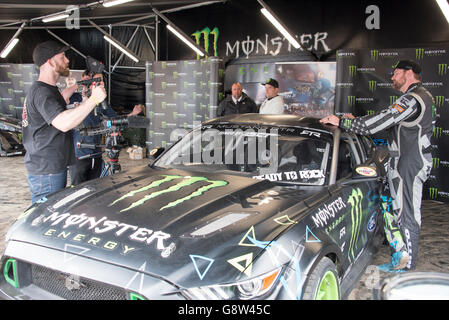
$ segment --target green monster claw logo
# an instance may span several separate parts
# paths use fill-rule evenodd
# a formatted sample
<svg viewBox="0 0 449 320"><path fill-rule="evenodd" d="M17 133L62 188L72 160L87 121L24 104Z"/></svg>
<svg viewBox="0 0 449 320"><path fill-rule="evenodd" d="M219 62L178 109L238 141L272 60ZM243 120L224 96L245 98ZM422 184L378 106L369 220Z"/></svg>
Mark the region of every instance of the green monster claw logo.
<svg viewBox="0 0 449 320"><path fill-rule="evenodd" d="M371 50L370 53L370 57L372 61L377 61L379 57L379 51L377 50Z"/></svg>
<svg viewBox="0 0 449 320"><path fill-rule="evenodd" d="M419 59L423 59L424 55L424 50L423 48L419 48L415 50L416 52L416 59L421 60Z"/></svg>
<svg viewBox="0 0 449 320"><path fill-rule="evenodd" d="M352 225L351 230L351 235L349 247L348 252L348 257L352 263L355 259L355 254L354 252L357 245L358 240L360 232L362 219L362 206L363 194L359 187L357 190L352 189L352 193L349 197L348 202L352 205L351 212Z"/></svg>
<svg viewBox="0 0 449 320"><path fill-rule="evenodd" d="M398 96L391 96L389 97L390 101L390 105L394 104L394 103L398 98Z"/></svg>
<svg viewBox="0 0 449 320"><path fill-rule="evenodd" d="M218 56L218 48L217 50L219 31L217 27L211 30L209 27L207 27L203 29L203 30L192 33L192 36L194 36L197 44L200 45L201 34L202 36L203 34L204 44L204 48L207 54L208 52L209 54L209 35L213 34L213 42L214 56ZM197 54L197 58L199 59L199 57Z"/></svg>
<svg viewBox="0 0 449 320"><path fill-rule="evenodd" d="M354 77L356 75L357 71L357 66L355 65L351 65L347 68L349 68L349 73L351 77Z"/></svg>
<svg viewBox="0 0 449 320"><path fill-rule="evenodd" d="M429 191L430 199L436 199L438 195L438 188L432 188L434 187L430 188L429 187Z"/></svg>
<svg viewBox="0 0 449 320"><path fill-rule="evenodd" d="M440 75L441 76L446 74L447 73L448 65L446 64L439 64L438 67L438 75Z"/></svg>
<svg viewBox="0 0 449 320"><path fill-rule="evenodd" d="M440 164L440 158L433 158L433 168L439 168Z"/></svg>
<svg viewBox="0 0 449 320"><path fill-rule="evenodd" d="M166 189L154 192L145 196L139 200L133 203L127 208L120 211L121 212L127 211L143 204L147 201L158 196L169 193L179 191L184 188L199 182L205 182L210 184L201 187L187 196L172 202L159 209L159 211L176 206L190 199L200 196L207 191L214 188L226 186L229 182L221 180L212 181L204 177L181 176L177 175L162 175L163 179L155 181L146 186L134 191L129 192L120 198L111 203L109 206L112 206L126 198L131 197L139 193L153 189L165 183L178 179L182 179L182 181Z"/></svg>
<svg viewBox="0 0 449 320"><path fill-rule="evenodd" d="M444 105L445 100L445 96L435 96L435 105L438 107L440 107Z"/></svg>
<svg viewBox="0 0 449 320"><path fill-rule="evenodd" d="M350 107L354 107L356 102L356 96L349 96L347 97L348 103L348 104Z"/></svg>

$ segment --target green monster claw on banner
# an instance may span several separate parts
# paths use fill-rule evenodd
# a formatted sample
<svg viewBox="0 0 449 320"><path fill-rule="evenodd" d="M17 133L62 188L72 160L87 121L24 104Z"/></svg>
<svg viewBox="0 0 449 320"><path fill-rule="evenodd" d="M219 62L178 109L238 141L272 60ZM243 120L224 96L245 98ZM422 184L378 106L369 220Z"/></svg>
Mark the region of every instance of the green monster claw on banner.
<svg viewBox="0 0 449 320"><path fill-rule="evenodd" d="M139 193L158 187L162 184L177 179L182 179L184 180L166 189L154 192L133 203L127 208L121 210L120 212L124 212L141 205L145 203L146 201L164 194L178 191L185 187L189 186L202 181L209 183L209 185L203 186L190 194L180 199L174 201L159 209L159 211L179 205L183 202L202 195L202 194L211 189L224 186L228 184L228 181L220 180L212 181L204 177L188 177L176 175L163 175L164 178L153 182L145 187L129 192L120 198L111 203L109 206L113 206L118 202L126 198L131 197Z"/></svg>
<svg viewBox="0 0 449 320"><path fill-rule="evenodd" d="M362 208L363 194L359 187L357 190L352 189L352 193L349 197L348 202L352 205L351 212L352 225L350 242L348 252L348 258L352 263L355 259L355 254L354 252L356 248L360 232L362 219Z"/></svg>
<svg viewBox="0 0 449 320"><path fill-rule="evenodd" d="M209 54L209 35L213 35L213 42L214 56L218 56L218 50L217 46L218 42L219 31L217 27L211 30L209 27L205 27L203 30L194 32L192 34L195 38L197 44L200 45L201 34L202 36L203 34L204 44L204 48L207 54L208 52ZM199 59L199 55L197 55L197 59Z"/></svg>

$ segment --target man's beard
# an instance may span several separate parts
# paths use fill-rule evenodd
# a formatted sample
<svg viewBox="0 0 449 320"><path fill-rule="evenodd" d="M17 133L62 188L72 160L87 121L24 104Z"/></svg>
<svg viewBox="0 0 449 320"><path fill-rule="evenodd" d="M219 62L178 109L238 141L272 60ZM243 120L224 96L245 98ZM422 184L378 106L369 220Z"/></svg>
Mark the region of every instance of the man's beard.
<svg viewBox="0 0 449 320"><path fill-rule="evenodd" d="M404 85L406 81L404 80L406 79L401 79L401 81L396 80L396 81L393 82L393 88L400 91L400 90Z"/></svg>
<svg viewBox="0 0 449 320"><path fill-rule="evenodd" d="M67 77L70 75L70 68L69 70L68 66L64 66L57 64L56 63L56 68L55 70L60 76Z"/></svg>

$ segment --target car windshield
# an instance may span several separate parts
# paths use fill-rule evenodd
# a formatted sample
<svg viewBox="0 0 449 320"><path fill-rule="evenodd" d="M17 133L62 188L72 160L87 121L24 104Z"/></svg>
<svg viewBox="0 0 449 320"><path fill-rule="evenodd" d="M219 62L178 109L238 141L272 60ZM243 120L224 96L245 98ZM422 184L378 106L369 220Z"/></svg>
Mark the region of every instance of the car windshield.
<svg viewBox="0 0 449 320"><path fill-rule="evenodd" d="M251 177L255 179L265 179L275 182L314 185L324 185L325 175L330 146L328 142L320 138L320 133L300 128L255 128L227 125L209 125L179 134L182 138L171 148L166 152L154 163L154 167L169 168L207 172L223 172Z"/></svg>

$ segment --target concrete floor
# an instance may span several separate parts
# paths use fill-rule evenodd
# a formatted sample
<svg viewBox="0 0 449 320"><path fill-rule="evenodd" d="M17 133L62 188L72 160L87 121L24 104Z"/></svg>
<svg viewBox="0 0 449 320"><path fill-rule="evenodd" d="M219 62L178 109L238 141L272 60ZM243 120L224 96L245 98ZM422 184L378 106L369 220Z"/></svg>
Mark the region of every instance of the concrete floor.
<svg viewBox="0 0 449 320"><path fill-rule="evenodd" d="M432 201L423 201L422 210L422 227L420 241L418 265L416 271L449 272L449 204ZM26 170L24 165L22 156L16 157L0 157L0 254L5 248L4 238L9 227L16 217L26 209L31 204L31 200L27 182ZM382 246L373 261L349 296L348 300L368 300L372 298L372 290L385 278L393 274L379 272L374 266L386 263L391 260L387 246ZM131 160L123 149L119 159L123 170L138 166L146 165L149 161L148 159L138 160Z"/></svg>

